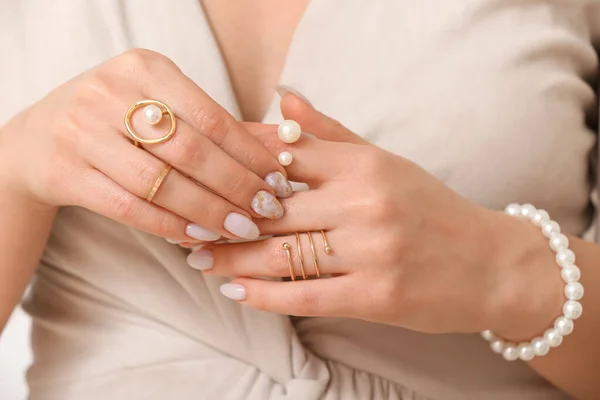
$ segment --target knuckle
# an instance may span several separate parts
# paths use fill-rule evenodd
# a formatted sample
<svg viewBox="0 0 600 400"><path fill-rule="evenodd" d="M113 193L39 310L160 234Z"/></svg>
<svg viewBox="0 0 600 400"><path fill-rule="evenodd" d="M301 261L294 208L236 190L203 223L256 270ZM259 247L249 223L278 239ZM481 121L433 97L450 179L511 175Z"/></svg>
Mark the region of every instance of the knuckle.
<svg viewBox="0 0 600 400"><path fill-rule="evenodd" d="M111 198L109 206L114 212L115 216L118 221L124 221L129 222L129 226L130 224L137 219L137 208L136 206L140 199L127 192L122 193L118 193Z"/></svg>
<svg viewBox="0 0 600 400"><path fill-rule="evenodd" d="M267 138L265 134L265 137L260 137L259 139L263 144L263 146L273 154L277 155L278 154L282 152L287 150L287 148L283 142L276 137L272 137L270 134Z"/></svg>
<svg viewBox="0 0 600 400"><path fill-rule="evenodd" d="M173 147L174 151L174 155L177 165L189 165L193 168L197 168L205 162L207 157L207 153L199 141L190 134L179 134L174 136L169 142Z"/></svg>
<svg viewBox="0 0 600 400"><path fill-rule="evenodd" d="M175 66L172 60L165 56L157 52L146 49L137 48L128 50L115 58L113 61L114 65L117 70L129 76L145 75L153 71L159 70Z"/></svg>
<svg viewBox="0 0 600 400"><path fill-rule="evenodd" d="M155 219L153 224L154 232L158 236L167 238L169 237L173 237L173 232L178 232L178 227L180 226L178 218L174 215L168 212L160 211L156 213Z"/></svg>
<svg viewBox="0 0 600 400"><path fill-rule="evenodd" d="M229 200L232 200L239 197L247 193L252 197L253 193L248 193L252 190L248 186L248 182L251 182L246 173L238 173L236 174L231 174L232 178L228 181L227 185L222 194L222 196Z"/></svg>
<svg viewBox="0 0 600 400"><path fill-rule="evenodd" d="M313 295L306 290L302 288L295 288L292 293L290 301L291 305L290 309L292 310L292 315L303 316L316 315L318 312L318 299Z"/></svg>
<svg viewBox="0 0 600 400"><path fill-rule="evenodd" d="M209 111L205 109L200 112L197 120L201 124L199 129L202 134L219 146L224 142L231 131L232 125L231 127L232 122L224 114L224 112L218 111Z"/></svg>

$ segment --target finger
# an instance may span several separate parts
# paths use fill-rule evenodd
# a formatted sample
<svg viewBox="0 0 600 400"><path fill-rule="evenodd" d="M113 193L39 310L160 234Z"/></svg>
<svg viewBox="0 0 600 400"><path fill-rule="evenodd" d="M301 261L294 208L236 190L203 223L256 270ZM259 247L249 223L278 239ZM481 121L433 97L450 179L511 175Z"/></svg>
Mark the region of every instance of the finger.
<svg viewBox="0 0 600 400"><path fill-rule="evenodd" d="M351 217L345 213L345 206L341 205L334 193L322 188L318 188L308 191L298 192L291 198L282 200L282 204L286 210L286 214L283 218L275 220L257 220L256 223L263 235L280 234L290 234L296 232L300 232L320 229L329 230L334 229L342 223L344 219Z"/></svg>
<svg viewBox="0 0 600 400"><path fill-rule="evenodd" d="M342 259L341 255L349 252L342 251L326 253L325 248L325 241L320 232L304 232L297 235L274 237L257 242L210 244L197 251L190 254L188 260L189 265L206 273L224 276L288 277L294 276L303 279L312 276L335 274L341 274L349 272L345 265L349 263L348 259ZM328 244L331 241L338 242L335 231L327 233ZM288 253L291 259L291 270L288 258ZM287 242L289 251L283 247Z"/></svg>
<svg viewBox="0 0 600 400"><path fill-rule="evenodd" d="M316 110L313 106L306 102L294 93L289 91L279 92L283 93L280 105L282 114L284 118L294 120L299 123L304 132L308 132L323 140L338 142L345 142L357 144L367 144L369 143L345 127L338 121Z"/></svg>
<svg viewBox="0 0 600 400"><path fill-rule="evenodd" d="M277 137L277 125L271 125L255 123L244 123L249 133L258 139L274 156L286 151L292 154L293 162L286 167L289 179L301 182L305 182L312 188L317 187L322 183L330 180L342 172L344 167L347 163L346 155L351 149L350 144L342 143L334 143L319 139L311 135L303 134L300 140L292 144L286 144Z"/></svg>
<svg viewBox="0 0 600 400"><path fill-rule="evenodd" d="M183 121L178 121L177 131L171 139L164 143L144 146L145 150L159 158L195 180L235 205L242 208L256 217L278 218L283 215L283 209L276 198L274 189L254 173L240 164L207 138L198 132L190 125ZM139 121L140 115L134 122L134 128L139 132L150 132L159 128Z"/></svg>
<svg viewBox="0 0 600 400"><path fill-rule="evenodd" d="M90 169L85 172L78 185L71 185L72 191L73 204L78 204L92 211L129 226L160 237L185 237L184 232L188 221L177 215L143 200L121 187L101 172L94 169Z"/></svg>
<svg viewBox="0 0 600 400"><path fill-rule="evenodd" d="M156 190L152 202L157 205L169 210L194 223L187 226L185 232L189 238L200 240L217 240L221 235L232 238L256 239L259 235L259 230L247 213L243 210L184 176L174 169L167 171L165 163L142 149L134 147L121 137L114 136L111 140L95 142L93 151L86 151L90 163L115 181L119 185L142 199L146 199L151 191ZM180 240L180 236L168 238ZM157 182L161 183L156 191Z"/></svg>
<svg viewBox="0 0 600 400"><path fill-rule="evenodd" d="M339 277L304 281L286 282L278 282L249 278L239 278L221 286L221 291L225 296L239 301L243 304L259 309L275 313L298 316L326 316L349 317L355 300L353 289L355 282L352 276L347 275Z"/></svg>
<svg viewBox="0 0 600 400"><path fill-rule="evenodd" d="M272 156L257 140L247 133L243 127L224 109L173 64L167 63L165 73L152 77L152 87L150 97L159 96L168 104L172 105L175 112L182 119L245 167L264 180L269 173L279 172L286 176L284 168L278 163L277 158Z"/></svg>

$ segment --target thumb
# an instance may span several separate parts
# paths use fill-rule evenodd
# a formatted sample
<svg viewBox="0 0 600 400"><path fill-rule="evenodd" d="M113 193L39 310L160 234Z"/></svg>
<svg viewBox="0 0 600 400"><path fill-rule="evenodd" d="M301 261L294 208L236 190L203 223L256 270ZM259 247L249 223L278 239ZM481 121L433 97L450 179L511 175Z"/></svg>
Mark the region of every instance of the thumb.
<svg viewBox="0 0 600 400"><path fill-rule="evenodd" d="M356 144L369 144L369 143L345 127L339 122L316 110L308 100L294 89L283 85L278 85L277 92L281 98L280 108L284 119L294 120L299 123L303 131L312 134L320 139L336 142L344 142Z"/></svg>

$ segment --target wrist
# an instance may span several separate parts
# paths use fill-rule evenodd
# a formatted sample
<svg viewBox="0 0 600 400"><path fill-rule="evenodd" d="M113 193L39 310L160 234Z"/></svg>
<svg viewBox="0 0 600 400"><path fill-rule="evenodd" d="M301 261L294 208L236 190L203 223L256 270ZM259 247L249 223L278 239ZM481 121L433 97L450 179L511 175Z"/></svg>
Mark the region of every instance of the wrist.
<svg viewBox="0 0 600 400"><path fill-rule="evenodd" d="M493 283L488 297L484 303L489 310L487 323L490 329L504 339L515 341L527 340L541 335L552 326L555 318L561 314L563 304L565 300L563 294L564 283L561 278L560 267L556 264L554 252L549 248L547 239L531 222L514 218L502 212L490 211L489 218L493 229L490 235L494 250L491 256L491 265Z"/></svg>

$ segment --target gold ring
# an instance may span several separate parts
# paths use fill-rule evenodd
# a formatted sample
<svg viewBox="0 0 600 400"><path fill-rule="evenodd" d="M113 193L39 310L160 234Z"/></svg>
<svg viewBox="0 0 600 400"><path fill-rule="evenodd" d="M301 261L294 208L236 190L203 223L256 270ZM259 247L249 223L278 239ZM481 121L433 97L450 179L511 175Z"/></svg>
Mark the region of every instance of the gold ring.
<svg viewBox="0 0 600 400"><path fill-rule="evenodd" d="M313 257L314 266L317 278L320 278L320 271L319 266L318 259L312 236L312 235L311 231L307 232Z"/></svg>
<svg viewBox="0 0 600 400"><path fill-rule="evenodd" d="M292 281L295 281L295 273L293 268L291 250L291 245L287 242L283 244L283 249L286 251L288 262L290 277Z"/></svg>
<svg viewBox="0 0 600 400"><path fill-rule="evenodd" d="M300 265L300 266L302 277L305 281L307 279L306 272L305 274L303 255L301 245L300 236L298 232L296 232L297 248Z"/></svg>
<svg viewBox="0 0 600 400"><path fill-rule="evenodd" d="M146 198L146 201L151 202L160 188L166 177L170 171L171 171L172 167L171 165L167 165L165 169L164 169L156 180L150 192Z"/></svg>
<svg viewBox="0 0 600 400"><path fill-rule="evenodd" d="M133 105L127 112L125 116L125 126L128 133L133 140L136 147L139 147L139 143L148 144L159 144L167 141L176 133L177 123L174 114L166 104L157 100L142 100ZM171 126L167 134L161 137L153 139L147 139L143 138L136 133L132 126L132 117L135 111L142 107L158 107L160 110L162 115L168 114L169 116ZM145 121L151 124L159 123L161 118L159 117L154 121Z"/></svg>
<svg viewBox="0 0 600 400"><path fill-rule="evenodd" d="M333 250L329 244L325 233L324 230L320 230L324 244L324 250L326 254L330 254Z"/></svg>

